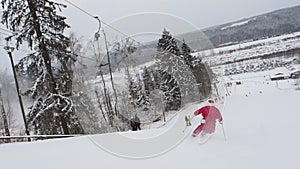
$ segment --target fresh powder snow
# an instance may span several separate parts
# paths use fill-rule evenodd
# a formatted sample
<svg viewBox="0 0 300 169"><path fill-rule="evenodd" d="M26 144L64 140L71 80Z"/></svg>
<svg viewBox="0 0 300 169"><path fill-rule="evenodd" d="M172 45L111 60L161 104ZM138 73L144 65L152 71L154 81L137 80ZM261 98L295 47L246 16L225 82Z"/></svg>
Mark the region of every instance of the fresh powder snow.
<svg viewBox="0 0 300 169"><path fill-rule="evenodd" d="M216 102L216 106L221 110L224 118L224 134L221 125L217 125L216 133L204 144L198 144L199 138L190 136L192 131L201 121L201 117L195 117L192 121L192 126L183 131L185 125L184 116L193 114L195 110L207 104L207 102L189 104L171 116L167 117L168 121L165 125L160 125L150 128L143 125L141 131L133 132L113 133L98 135L94 135L71 138L23 143L0 144L0 156L1 168L18 169L59 169L112 168L116 169L121 168L137 167L145 169L162 168L182 168L197 169L201 168L218 169L267 169L297 168L300 149L299 119L300 119L299 106L300 91L295 84L296 79L290 79L278 81L270 81L269 77L279 71L283 71L285 68L262 72L241 74L224 77L225 82L230 82L234 85L227 87L228 96L223 96L224 100Z"/></svg>

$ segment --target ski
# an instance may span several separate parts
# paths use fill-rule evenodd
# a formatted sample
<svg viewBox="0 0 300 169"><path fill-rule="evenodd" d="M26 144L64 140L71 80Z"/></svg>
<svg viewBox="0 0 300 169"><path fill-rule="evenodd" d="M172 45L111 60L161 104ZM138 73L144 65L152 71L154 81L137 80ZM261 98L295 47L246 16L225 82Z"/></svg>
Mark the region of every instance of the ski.
<svg viewBox="0 0 300 169"><path fill-rule="evenodd" d="M199 144L203 144L207 142L214 134L215 133L207 134L209 133L203 134L202 133L198 135L199 139L198 142Z"/></svg>

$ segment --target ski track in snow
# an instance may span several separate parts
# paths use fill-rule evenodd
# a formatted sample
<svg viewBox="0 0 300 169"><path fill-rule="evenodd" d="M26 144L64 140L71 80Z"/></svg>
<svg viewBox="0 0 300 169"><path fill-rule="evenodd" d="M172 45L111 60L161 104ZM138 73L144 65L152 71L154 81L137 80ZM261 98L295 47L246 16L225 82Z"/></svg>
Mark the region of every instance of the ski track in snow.
<svg viewBox="0 0 300 169"><path fill-rule="evenodd" d="M191 114L198 108L204 105L204 103L192 104L184 109L175 117L165 125L156 129L149 129L136 132L112 133L108 134L71 138L23 143L0 144L0 166L4 169L63 169L67 168L74 169L109 168L119 169L128 168L133 166L145 169L173 168L206 169L267 169L298 168L298 155L300 151L299 112L299 106L300 90L295 90L294 80L284 80L277 82L269 81L268 77L278 70L243 74L225 77L225 81L231 81L232 82L241 81L241 85L233 85L229 90L232 94L225 99L225 105L219 103L224 117L224 127L227 139L225 142L220 124L218 126L216 132L205 144L198 144L198 140L190 135L191 131L197 126L202 118L198 117L192 121L192 126L182 133L185 123L183 118L185 114ZM142 159L126 158L110 153L104 150L95 144L95 140L109 141L113 145L122 147L125 153L133 154L141 152L142 146L135 144L123 142L116 136L125 136L138 141L148 140L152 137L159 137L168 131L172 131L168 138L160 142L148 142L146 150L151 150L172 141L172 133L174 136L183 135L184 139L179 143L166 152L150 158L140 158Z"/></svg>

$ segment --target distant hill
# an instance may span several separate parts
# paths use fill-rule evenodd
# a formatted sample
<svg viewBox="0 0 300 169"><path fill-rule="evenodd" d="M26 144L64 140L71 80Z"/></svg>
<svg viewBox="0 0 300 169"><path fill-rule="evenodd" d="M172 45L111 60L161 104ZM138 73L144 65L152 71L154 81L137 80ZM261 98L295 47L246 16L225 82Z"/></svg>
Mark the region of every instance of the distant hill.
<svg viewBox="0 0 300 169"><path fill-rule="evenodd" d="M281 35L290 33L300 31L300 6L293 7L277 10L269 13L256 16L221 25L208 28L202 30L215 47L227 45L234 44L245 41L249 41L259 39ZM196 35L200 32L191 32L189 33L178 36L178 39L185 38L186 42L192 46L200 46L192 43L198 43L198 39L192 37L197 37ZM198 47L195 50L201 50L207 48L207 46L202 46L202 49Z"/></svg>
<svg viewBox="0 0 300 169"><path fill-rule="evenodd" d="M190 32L185 34L174 36L177 40L178 45L181 46L183 38L193 50L197 51L201 50L208 49L215 47L225 46L247 41L251 41L285 34L289 34L295 32L300 32L300 5L294 7L277 10L272 12L248 18L243 19L233 22L212 27L204 29L200 31ZM153 60L154 55L156 51L158 40L156 41L149 42L138 47L138 52L131 57L134 61L136 65L142 64ZM115 58L111 61L113 69L119 66L122 61L122 58L113 57ZM139 57L141 53L144 57Z"/></svg>

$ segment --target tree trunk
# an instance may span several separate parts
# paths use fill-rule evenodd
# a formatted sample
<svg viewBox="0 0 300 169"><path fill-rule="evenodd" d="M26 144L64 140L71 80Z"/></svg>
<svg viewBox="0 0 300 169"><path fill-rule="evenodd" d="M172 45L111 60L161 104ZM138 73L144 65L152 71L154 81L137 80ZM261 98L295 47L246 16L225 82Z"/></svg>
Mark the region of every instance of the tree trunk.
<svg viewBox="0 0 300 169"><path fill-rule="evenodd" d="M37 10L36 5L33 0L27 0L30 11L31 16L33 19L34 25L34 29L36 33L39 40L39 42L40 48L42 52L42 56L44 60L44 63L46 67L46 69L49 74L51 81L50 80L51 92L57 94L56 88L56 84L54 76L52 70L51 61L50 56L45 44L42 32L41 31L41 27L39 22L38 22L39 20L36 13Z"/></svg>
<svg viewBox="0 0 300 169"><path fill-rule="evenodd" d="M68 135L69 133L70 135L69 130L67 126L67 123L63 114L61 116L60 114L60 119L63 130L63 134Z"/></svg>
<svg viewBox="0 0 300 169"><path fill-rule="evenodd" d="M28 6L29 6L30 14L33 20L34 24L34 29L37 35L37 37L39 40L39 45L46 68L48 75L49 73L50 79L50 89L52 93L57 94L58 94L58 91L56 89L57 86L52 69L51 62L51 60L48 49L47 48L44 39L41 29L41 25L40 25L38 17L36 13L37 10L36 6L35 1L29 0L27 0ZM69 133L65 117L63 116L65 115L61 115L60 118L64 134L69 134Z"/></svg>
<svg viewBox="0 0 300 169"><path fill-rule="evenodd" d="M100 96L97 90L95 90L96 98L97 96L97 101L99 105L100 110L105 121L108 122L106 118L101 104L100 97Z"/></svg>
<svg viewBox="0 0 300 169"><path fill-rule="evenodd" d="M2 117L4 125L5 132L6 136L10 136L9 126L6 114L4 107L4 106L1 93L1 85L0 87L0 103L2 115ZM10 140L7 141L10 142Z"/></svg>

